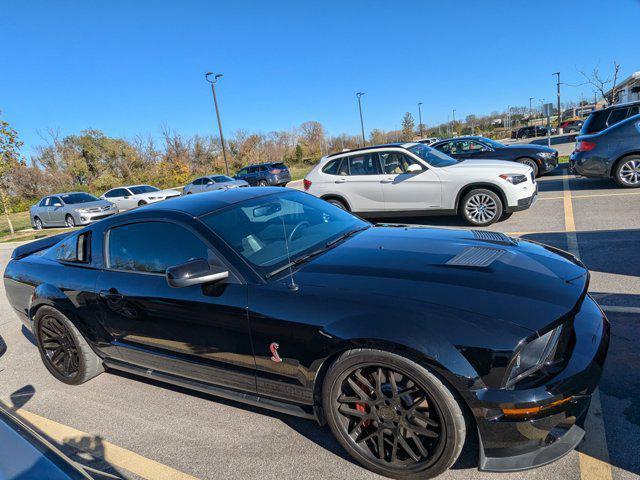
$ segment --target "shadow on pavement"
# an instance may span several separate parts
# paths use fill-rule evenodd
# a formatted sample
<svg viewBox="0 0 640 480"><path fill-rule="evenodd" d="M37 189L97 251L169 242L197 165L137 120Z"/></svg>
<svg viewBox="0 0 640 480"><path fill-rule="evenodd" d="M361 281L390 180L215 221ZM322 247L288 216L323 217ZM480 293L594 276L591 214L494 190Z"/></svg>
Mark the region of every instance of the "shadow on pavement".
<svg viewBox="0 0 640 480"><path fill-rule="evenodd" d="M26 326L22 325L21 330L21 332L26 339L34 346L37 346L35 338L32 332L28 330Z"/></svg>
<svg viewBox="0 0 640 480"><path fill-rule="evenodd" d="M569 180L570 191L575 192L592 190L596 192L599 190L616 189L617 187L614 181L610 179L602 178L571 177ZM552 178L556 175L538 181L538 188L540 193L557 192L561 192L564 190L563 179L557 178ZM568 173L565 172L559 175L564 175ZM620 188L621 192L625 190Z"/></svg>
<svg viewBox="0 0 640 480"><path fill-rule="evenodd" d="M0 357L2 357L7 350L7 346L6 343L2 337L1 335L0 337Z"/></svg>

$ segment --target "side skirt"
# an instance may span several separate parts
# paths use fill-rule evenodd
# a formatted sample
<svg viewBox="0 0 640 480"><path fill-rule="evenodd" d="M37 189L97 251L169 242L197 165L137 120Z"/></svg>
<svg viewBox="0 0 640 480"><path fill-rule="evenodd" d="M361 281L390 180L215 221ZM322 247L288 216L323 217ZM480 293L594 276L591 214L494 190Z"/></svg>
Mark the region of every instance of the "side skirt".
<svg viewBox="0 0 640 480"><path fill-rule="evenodd" d="M311 420L320 421L316 414L305 411L302 407L255 395L243 392L239 392L198 381L176 376L166 373L140 367L113 359L103 359L103 365L108 369L118 370L170 384L235 401Z"/></svg>

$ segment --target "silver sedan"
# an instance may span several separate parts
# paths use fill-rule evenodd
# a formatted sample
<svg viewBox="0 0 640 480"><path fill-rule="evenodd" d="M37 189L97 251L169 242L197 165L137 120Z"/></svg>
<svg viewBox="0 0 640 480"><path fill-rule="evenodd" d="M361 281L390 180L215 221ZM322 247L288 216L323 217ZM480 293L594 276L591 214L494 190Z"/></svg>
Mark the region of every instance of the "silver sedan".
<svg viewBox="0 0 640 480"><path fill-rule="evenodd" d="M225 175L210 175L202 177L196 179L184 187L183 190L184 195L208 191L233 188L248 187L249 185L245 180L235 180L232 178Z"/></svg>
<svg viewBox="0 0 640 480"><path fill-rule="evenodd" d="M43 197L40 202L30 208L30 220L34 229L41 229L45 227L63 226L72 227L88 224L119 212L117 206L108 201L99 199L94 196L84 192L70 192Z"/></svg>

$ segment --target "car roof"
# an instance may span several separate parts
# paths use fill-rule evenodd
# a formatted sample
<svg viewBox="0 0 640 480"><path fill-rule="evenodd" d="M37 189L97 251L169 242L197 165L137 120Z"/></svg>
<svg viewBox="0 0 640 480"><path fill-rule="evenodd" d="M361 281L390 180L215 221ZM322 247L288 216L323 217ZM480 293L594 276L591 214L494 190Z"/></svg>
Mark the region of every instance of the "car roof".
<svg viewBox="0 0 640 480"><path fill-rule="evenodd" d="M246 200L276 193L284 193L289 190L279 187L254 187L250 188L238 188L223 190L217 190L200 193L196 195L186 195L144 206L144 211L148 212L175 211L182 212L194 217L198 217Z"/></svg>
<svg viewBox="0 0 640 480"><path fill-rule="evenodd" d="M618 103L608 106L603 109L599 110L595 110L590 113L595 113L595 112L617 108L632 106L640 104L640 101L632 101L630 102Z"/></svg>
<svg viewBox="0 0 640 480"><path fill-rule="evenodd" d="M382 148L390 148L394 147L399 148L407 148L410 146L419 144L415 142L397 142L395 143L391 143L374 145L362 147L357 148L333 153L326 156L326 158L332 158L340 155L347 154L351 154L356 153L361 151L365 151Z"/></svg>

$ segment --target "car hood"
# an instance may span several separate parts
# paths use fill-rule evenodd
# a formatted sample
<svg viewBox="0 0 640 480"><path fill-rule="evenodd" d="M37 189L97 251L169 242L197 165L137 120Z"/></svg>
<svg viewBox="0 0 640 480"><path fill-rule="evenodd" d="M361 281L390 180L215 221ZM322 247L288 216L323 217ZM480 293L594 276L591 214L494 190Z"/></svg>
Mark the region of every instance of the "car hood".
<svg viewBox="0 0 640 480"><path fill-rule="evenodd" d="M464 160L445 168L456 169L477 169L479 168L496 170L500 173L520 173L525 174L529 171L530 167L526 165L520 164L512 161L498 160L472 160Z"/></svg>
<svg viewBox="0 0 640 480"><path fill-rule="evenodd" d="M249 184L244 180L233 180L235 181L225 182L224 181L224 185L225 185L229 188L243 186Z"/></svg>
<svg viewBox="0 0 640 480"><path fill-rule="evenodd" d="M525 145L517 144L514 145L507 145L503 148L506 149L511 150L528 151L537 153L542 152L555 152L556 150L549 147L543 145L533 144L527 144Z"/></svg>
<svg viewBox="0 0 640 480"><path fill-rule="evenodd" d="M174 196L179 195L182 193L174 189L163 189L165 190L161 190L153 192L149 192L141 195L142 196L149 197L156 196Z"/></svg>
<svg viewBox="0 0 640 480"><path fill-rule="evenodd" d="M66 204L65 207L72 209L89 209L99 207L104 207L113 205L113 203L106 200L98 200L96 201L73 204Z"/></svg>
<svg viewBox="0 0 640 480"><path fill-rule="evenodd" d="M354 292L354 299L359 293L372 295L388 304L384 298L425 302L425 314L433 304L479 314L498 320L510 322L531 330L539 330L572 310L583 297L588 284L588 270L571 255L555 248L493 232L423 228L378 226L370 228L352 237L301 267L295 275L297 283ZM495 257L488 265L465 266L465 261L486 260Z"/></svg>

